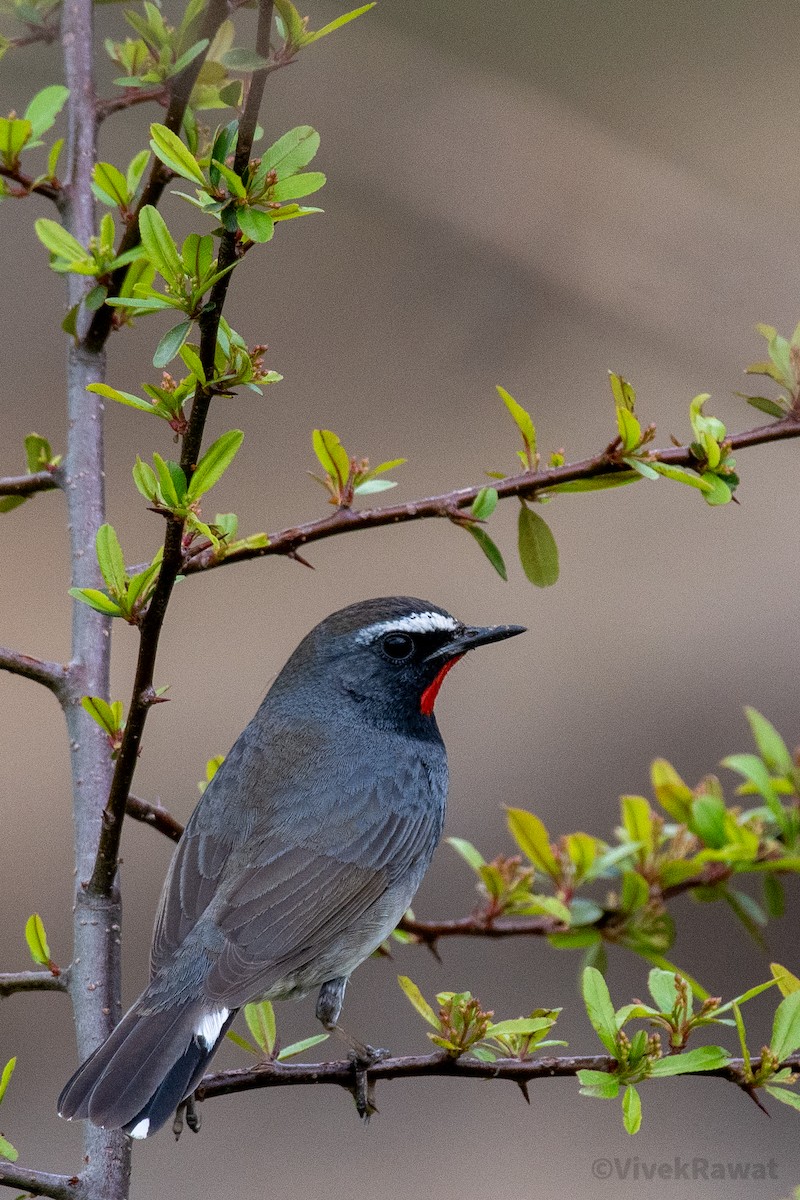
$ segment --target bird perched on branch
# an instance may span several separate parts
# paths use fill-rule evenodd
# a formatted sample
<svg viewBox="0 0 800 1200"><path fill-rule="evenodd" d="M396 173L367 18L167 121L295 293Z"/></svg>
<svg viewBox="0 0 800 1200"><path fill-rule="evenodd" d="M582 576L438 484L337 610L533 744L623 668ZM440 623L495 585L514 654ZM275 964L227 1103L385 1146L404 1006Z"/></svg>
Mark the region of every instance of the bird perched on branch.
<svg viewBox="0 0 800 1200"><path fill-rule="evenodd" d="M317 1016L327 1030L337 1029L348 977L391 933L412 901L442 833L447 785L446 753L434 716L434 703L445 674L467 651L525 632L521 626L469 627L435 605L406 596L358 602L324 619L300 643L207 788L188 823L170 864L155 924L149 984L110 1035L81 1066L61 1093L58 1109L63 1118L81 1118L143 1139L158 1130L195 1087L239 1008L252 1000L298 998L318 988Z"/></svg>

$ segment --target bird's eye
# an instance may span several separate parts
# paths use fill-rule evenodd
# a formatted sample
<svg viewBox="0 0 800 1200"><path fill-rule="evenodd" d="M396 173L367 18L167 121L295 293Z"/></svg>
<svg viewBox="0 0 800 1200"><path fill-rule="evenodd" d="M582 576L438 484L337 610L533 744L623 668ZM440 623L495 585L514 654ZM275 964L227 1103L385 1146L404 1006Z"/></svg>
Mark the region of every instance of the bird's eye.
<svg viewBox="0 0 800 1200"><path fill-rule="evenodd" d="M410 658L414 651L415 647L413 639L409 635L402 633L387 634L382 640L381 647L384 653L391 659L395 661L401 661Z"/></svg>

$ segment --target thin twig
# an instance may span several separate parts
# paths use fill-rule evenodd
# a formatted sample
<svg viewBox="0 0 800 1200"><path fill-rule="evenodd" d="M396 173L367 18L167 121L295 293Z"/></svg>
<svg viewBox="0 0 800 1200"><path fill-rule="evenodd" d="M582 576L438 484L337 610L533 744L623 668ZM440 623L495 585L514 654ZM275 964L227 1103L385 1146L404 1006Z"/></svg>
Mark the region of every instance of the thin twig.
<svg viewBox="0 0 800 1200"><path fill-rule="evenodd" d="M608 1055L545 1057L526 1060L500 1059L487 1063L466 1055L456 1059L443 1053L390 1057L369 1067L368 1075L371 1082L404 1078L442 1076L469 1079L504 1079L518 1084L540 1079L575 1076L581 1070L594 1070L613 1074L617 1066L616 1060ZM269 1061L253 1067L221 1071L206 1075L197 1090L197 1098L203 1100L242 1091L283 1086L330 1084L353 1090L354 1069L351 1061L293 1064ZM720 1078L743 1085L745 1065L743 1059L731 1059L728 1065L709 1071L694 1071L685 1073ZM800 1057L794 1056L781 1064L795 1071L800 1068Z"/></svg>
<svg viewBox="0 0 800 1200"><path fill-rule="evenodd" d="M181 837L183 830L183 825L159 804L154 804L133 795L129 795L126 804L126 815L132 818L149 825L176 843Z"/></svg>
<svg viewBox="0 0 800 1200"><path fill-rule="evenodd" d="M158 102L165 106L169 103L170 95L168 85L164 84L151 88L133 88L125 89L121 94L105 100L98 100L96 104L97 120L101 123L115 113L149 102Z"/></svg>
<svg viewBox="0 0 800 1200"><path fill-rule="evenodd" d="M10 1162L0 1161L0 1186L22 1189L26 1194L47 1197L53 1200L82 1200L85 1194L81 1182L78 1178L29 1169Z"/></svg>
<svg viewBox="0 0 800 1200"><path fill-rule="evenodd" d="M37 493L56 489L62 486L60 476L56 472L44 470L43 471L17 476L0 477L0 495L23 496L29 496Z"/></svg>
<svg viewBox="0 0 800 1200"><path fill-rule="evenodd" d="M212 550L203 551L185 563L184 574L188 575L238 562L271 555L294 556L298 549L311 543L341 534L432 518L448 518L471 505L484 483L405 503L364 510L339 508L328 516L271 534L266 547L245 547L233 551L222 559L215 558ZM547 492L555 485L630 471L625 464L612 459L604 452L589 459L557 467L525 472L492 482L500 498L523 497L528 499ZM769 425L758 427L725 439L732 451L800 436L800 415L790 415ZM697 462L689 446L678 446L650 452L649 460L677 466L696 467Z"/></svg>
<svg viewBox="0 0 800 1200"><path fill-rule="evenodd" d="M170 515L167 524L162 562L153 596L141 624L139 650L131 700L107 803L94 868L87 890L96 895L107 895L116 873L123 821L147 715L157 697L154 687L154 673L159 640L175 580L183 565L182 537L184 520ZM218 330L230 280L230 272L214 285L200 321L200 356L207 379L213 379ZM199 460L205 423L214 388L210 385L196 389L187 429L182 442L180 464L189 483ZM248 163L263 89L255 86L257 71L245 105L237 146L235 169L240 170L239 162ZM257 51L265 56L269 50L269 37L273 11L273 0L260 0L257 36ZM236 260L236 235L227 232L223 235L218 262L220 270Z"/></svg>
<svg viewBox="0 0 800 1200"><path fill-rule="evenodd" d="M18 191L12 191L12 195L20 197L30 194L40 195L52 201L60 209L64 206L64 193L60 183L52 181L37 181L32 177L18 170L0 165L0 176L18 185Z"/></svg>
<svg viewBox="0 0 800 1200"><path fill-rule="evenodd" d="M41 660L4 647L0 647L0 670L4 670L42 684L55 693L59 698L63 697L65 685L68 679L68 668L61 664Z"/></svg>
<svg viewBox="0 0 800 1200"><path fill-rule="evenodd" d="M50 971L28 971L13 973L0 973L0 997L7 997L18 992L43 991L60 991L64 992L68 990L69 970L65 969L56 974Z"/></svg>

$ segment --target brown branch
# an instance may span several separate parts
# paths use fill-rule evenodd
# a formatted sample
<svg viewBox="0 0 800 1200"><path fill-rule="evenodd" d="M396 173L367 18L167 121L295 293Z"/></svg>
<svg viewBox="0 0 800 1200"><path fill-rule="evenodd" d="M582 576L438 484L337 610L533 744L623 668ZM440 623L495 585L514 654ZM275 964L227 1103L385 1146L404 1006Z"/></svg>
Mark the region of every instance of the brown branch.
<svg viewBox="0 0 800 1200"><path fill-rule="evenodd" d="M126 804L126 815L132 818L149 825L176 843L181 837L183 830L183 825L159 804L154 804L133 795L129 795Z"/></svg>
<svg viewBox="0 0 800 1200"><path fill-rule="evenodd" d="M63 665L38 659L4 647L0 647L0 670L4 670L42 684L50 689L60 700L64 695L64 691L68 678L68 668Z"/></svg>
<svg viewBox="0 0 800 1200"><path fill-rule="evenodd" d="M574 1076L583 1069L615 1073L617 1061L608 1055L547 1057L526 1060L499 1059L492 1063L483 1062L466 1055L456 1059L440 1052L427 1055L401 1056L384 1059L367 1068L369 1082L418 1077L451 1077L469 1079L503 1079L519 1084L541 1079ZM354 1085L354 1067L351 1061L293 1064L268 1061L254 1067L220 1071L206 1075L197 1090L197 1099L203 1100L242 1091L283 1086L329 1084L352 1090ZM731 1059L727 1066L708 1071L692 1071L685 1074L721 1077L743 1087L745 1066L743 1059ZM800 1057L795 1055L781 1064L796 1072L800 1067Z"/></svg>
<svg viewBox="0 0 800 1200"><path fill-rule="evenodd" d="M0 477L0 495L21 496L27 497L36 493L57 489L62 486L60 476L55 472L45 470L38 472L17 476Z"/></svg>
<svg viewBox="0 0 800 1200"><path fill-rule="evenodd" d="M157 102L167 106L170 96L168 85L164 84L151 88L127 88L121 94L105 100L98 99L96 103L97 121L101 123L115 113L149 102Z"/></svg>
<svg viewBox="0 0 800 1200"><path fill-rule="evenodd" d="M112 886L117 866L122 827L147 715L157 697L154 687L154 673L160 635L176 578L183 567L182 541L184 520L170 515L167 520L163 557L155 590L141 624L139 651L129 711L104 814L104 821L89 889L95 895L107 895ZM200 356L207 379L213 380L218 331L230 279L229 271L213 288L200 320ZM214 389L211 385L196 388L187 430L182 441L180 464L189 484L199 459L206 419ZM266 72L255 72L241 119L234 168L240 173L249 160L263 89L263 79L258 87L256 78ZM274 0L260 0L256 44L258 54L268 54ZM226 231L222 238L218 262L220 270L236 260L237 236Z"/></svg>
<svg viewBox="0 0 800 1200"><path fill-rule="evenodd" d="M26 1168L0 1159L0 1186L21 1189L28 1195L49 1197L53 1200L83 1200L85 1193L80 1181L77 1177L71 1177Z"/></svg>
<svg viewBox="0 0 800 1200"><path fill-rule="evenodd" d="M185 563L184 573L188 575L234 563L271 555L293 556L302 546L341 534L432 518L450 518L472 504L484 484L473 486L409 502L358 511L343 507L323 518L270 534L267 547L243 547L218 560L211 550L205 550ZM604 452L591 458L559 467L523 472L492 483L500 498L521 497L529 499L547 492L558 484L629 472L629 467ZM734 435L726 440L732 451L800 436L800 415L790 415L773 423ZM677 466L696 467L697 462L689 446L678 446L650 452L649 460Z"/></svg>
<svg viewBox="0 0 800 1200"><path fill-rule="evenodd" d="M11 195L19 198L29 194L35 194L40 195L54 202L58 208L62 209L64 202L64 192L60 183L53 181L38 181L19 170L0 165L0 176L18 185L18 190L11 190Z"/></svg>
<svg viewBox="0 0 800 1200"><path fill-rule="evenodd" d="M69 970L65 969L56 974L50 971L28 971L13 973L0 973L0 997L7 997L18 992L41 991L68 991Z"/></svg>
<svg viewBox="0 0 800 1200"><path fill-rule="evenodd" d="M198 34L198 40L207 40L209 46L189 63L180 74L170 81L168 107L163 123L172 132L179 135L186 109L198 76L207 56L208 49L217 31L228 15L227 0L209 0ZM145 205L157 205L173 173L156 157L136 209L132 214L117 250L118 257L140 244L139 216ZM93 353L102 348L112 328L113 309L107 305L101 305L94 315L85 338L85 347ZM117 269L111 277L109 288L110 294L118 294L128 270L126 266Z"/></svg>

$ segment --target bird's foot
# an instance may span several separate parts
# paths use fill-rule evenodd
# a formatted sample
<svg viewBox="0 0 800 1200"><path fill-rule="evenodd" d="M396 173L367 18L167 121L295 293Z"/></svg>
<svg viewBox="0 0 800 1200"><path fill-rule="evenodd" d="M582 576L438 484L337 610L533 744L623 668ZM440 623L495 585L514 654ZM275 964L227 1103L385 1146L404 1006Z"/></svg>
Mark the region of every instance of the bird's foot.
<svg viewBox="0 0 800 1200"><path fill-rule="evenodd" d="M353 1065L355 1078L352 1093L359 1116L367 1123L372 1115L378 1111L375 1101L375 1086L368 1073L370 1067L389 1057L390 1053L388 1049L356 1044L352 1048L348 1058Z"/></svg>
<svg viewBox="0 0 800 1200"><path fill-rule="evenodd" d="M194 1093L178 1105L172 1127L176 1142L180 1137L185 1123L192 1132L196 1133L200 1131L201 1125L201 1115L196 1103Z"/></svg>

